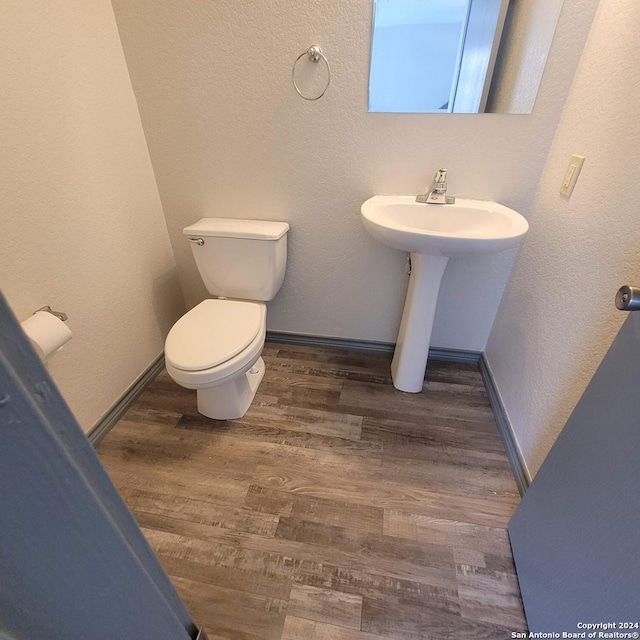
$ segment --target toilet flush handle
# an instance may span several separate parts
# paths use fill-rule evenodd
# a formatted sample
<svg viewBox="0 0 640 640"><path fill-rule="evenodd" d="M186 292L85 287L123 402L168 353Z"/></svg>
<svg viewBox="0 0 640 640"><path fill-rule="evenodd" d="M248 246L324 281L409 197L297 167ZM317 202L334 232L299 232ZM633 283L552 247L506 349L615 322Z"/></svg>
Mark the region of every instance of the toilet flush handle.
<svg viewBox="0 0 640 640"><path fill-rule="evenodd" d="M205 242L203 238L190 237L187 239L191 242L200 246L204 245Z"/></svg>

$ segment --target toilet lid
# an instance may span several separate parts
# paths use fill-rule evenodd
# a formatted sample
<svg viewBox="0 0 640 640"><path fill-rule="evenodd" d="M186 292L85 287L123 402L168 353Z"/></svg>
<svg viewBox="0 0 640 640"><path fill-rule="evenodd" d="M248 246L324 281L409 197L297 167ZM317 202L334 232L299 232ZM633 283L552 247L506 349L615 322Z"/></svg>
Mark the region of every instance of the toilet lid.
<svg viewBox="0 0 640 640"><path fill-rule="evenodd" d="M177 369L188 371L198 371L214 367L227 361L246 349L259 333L264 323L264 305L250 302L210 299L199 304L180 319L170 331L165 344L165 356L168 362Z"/></svg>

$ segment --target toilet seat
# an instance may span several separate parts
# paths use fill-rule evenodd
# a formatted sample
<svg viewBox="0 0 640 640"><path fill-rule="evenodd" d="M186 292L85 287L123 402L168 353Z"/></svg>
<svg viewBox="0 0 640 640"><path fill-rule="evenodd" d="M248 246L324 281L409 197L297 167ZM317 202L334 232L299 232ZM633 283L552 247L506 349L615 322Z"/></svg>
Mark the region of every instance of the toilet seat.
<svg viewBox="0 0 640 640"><path fill-rule="evenodd" d="M260 356L266 335L266 308L264 304L232 300L209 299L202 302L182 317L170 331L165 344L165 359L167 371L175 381L188 388L197 389L222 383L228 378L250 369Z"/></svg>

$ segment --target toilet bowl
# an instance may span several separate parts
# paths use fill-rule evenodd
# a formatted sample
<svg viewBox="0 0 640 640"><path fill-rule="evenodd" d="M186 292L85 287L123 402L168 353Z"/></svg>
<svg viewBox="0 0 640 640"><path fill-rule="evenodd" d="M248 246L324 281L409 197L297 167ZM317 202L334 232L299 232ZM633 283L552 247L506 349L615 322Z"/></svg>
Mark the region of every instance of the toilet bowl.
<svg viewBox="0 0 640 640"><path fill-rule="evenodd" d="M283 222L218 218L204 218L182 230L190 242L195 261L205 286L210 294L218 298L204 300L180 319L170 331L165 344L166 371L179 385L196 390L198 411L207 417L220 420L241 418L249 408L265 372L265 364L260 356L266 337L266 302L272 300L282 286L286 268L288 223Z"/></svg>
<svg viewBox="0 0 640 640"><path fill-rule="evenodd" d="M165 357L167 372L180 385L197 391L198 411L208 417L221 420L240 418L247 412L265 372L264 362L260 356L266 338L266 307L261 303L215 299L210 299L202 302L180 319L171 330L165 343Z"/></svg>

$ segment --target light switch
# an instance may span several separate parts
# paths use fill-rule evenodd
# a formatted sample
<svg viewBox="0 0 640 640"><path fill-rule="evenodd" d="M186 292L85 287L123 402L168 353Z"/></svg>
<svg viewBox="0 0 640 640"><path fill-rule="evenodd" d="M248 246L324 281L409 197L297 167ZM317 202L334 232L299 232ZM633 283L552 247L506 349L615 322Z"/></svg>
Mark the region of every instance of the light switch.
<svg viewBox="0 0 640 640"><path fill-rule="evenodd" d="M570 197L573 191L583 165L585 160L585 156L577 155L573 155L570 160L570 162L562 182L560 193L568 197Z"/></svg>

